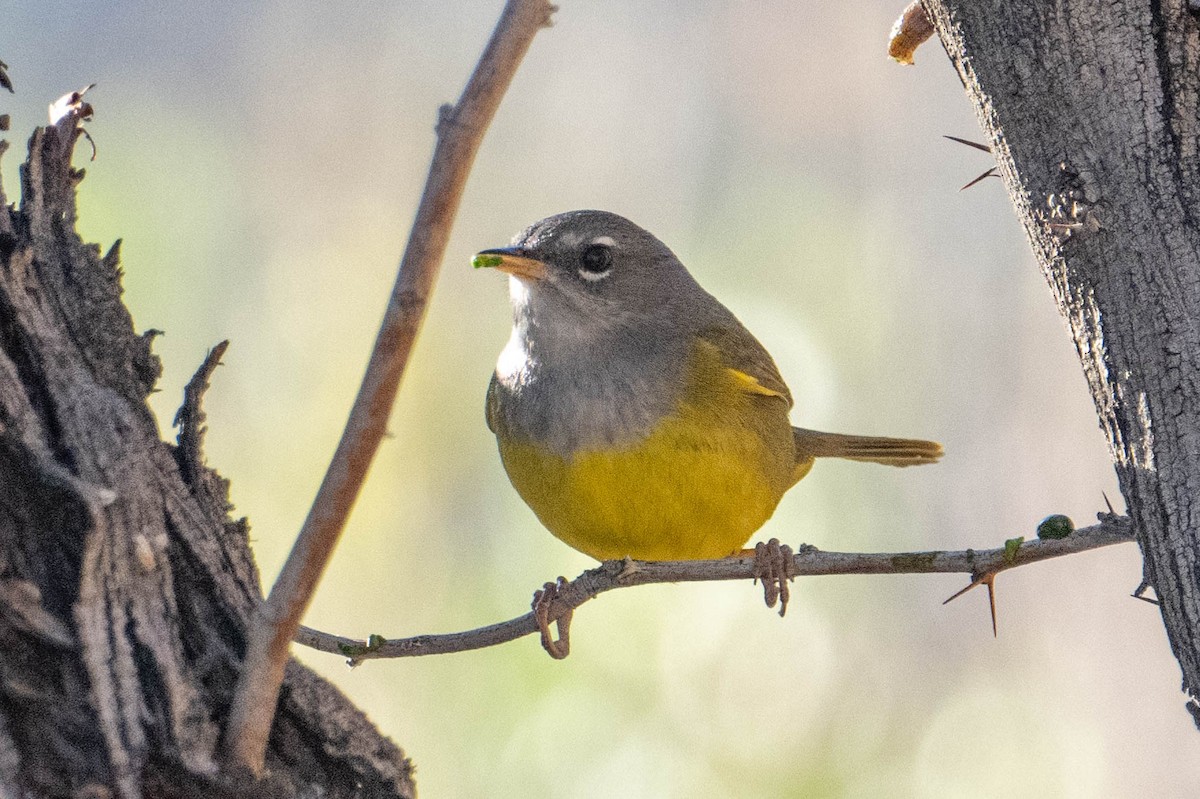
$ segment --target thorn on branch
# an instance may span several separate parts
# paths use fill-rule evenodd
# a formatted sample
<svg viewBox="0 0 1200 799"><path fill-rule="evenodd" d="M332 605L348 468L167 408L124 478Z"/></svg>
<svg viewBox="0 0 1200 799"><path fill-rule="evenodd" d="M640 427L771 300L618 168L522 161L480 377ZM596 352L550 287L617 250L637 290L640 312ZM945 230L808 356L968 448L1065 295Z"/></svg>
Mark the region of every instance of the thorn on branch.
<svg viewBox="0 0 1200 799"><path fill-rule="evenodd" d="M960 187L959 191L963 191L972 187L989 177L999 177L996 167L992 167L972 180Z"/></svg>
<svg viewBox="0 0 1200 799"><path fill-rule="evenodd" d="M989 177L999 177L996 167L992 167L964 185L958 190L961 192L979 183ZM991 153L992 149L986 145L957 137L943 134L943 138L986 152Z"/></svg>
<svg viewBox="0 0 1200 799"><path fill-rule="evenodd" d="M980 143L949 135L943 135L943 138L959 143L984 152L990 153L992 152L991 147Z"/></svg>
<svg viewBox="0 0 1200 799"><path fill-rule="evenodd" d="M999 571L990 571L973 578L970 584L943 601L944 606L981 584L987 586L991 619L994 637L998 637L997 615L995 599L995 580Z"/></svg>
<svg viewBox="0 0 1200 799"><path fill-rule="evenodd" d="M1144 577L1138 586L1131 595L1132 597L1157 606L1161 604L1156 598L1144 596L1152 587L1148 579Z"/></svg>
<svg viewBox="0 0 1200 799"><path fill-rule="evenodd" d="M979 585L986 585L988 591L989 605L994 638L998 636L997 611L995 597L995 580L999 573L1005 569L1018 565L1018 556L1025 541L1023 535L1005 540L1003 551L1003 565L999 568L972 573L972 581L967 586L943 601L943 606L956 599ZM1060 541L1067 538L1075 532L1073 521L1063 514L1053 514L1042 520L1036 528L1038 538L1042 540Z"/></svg>

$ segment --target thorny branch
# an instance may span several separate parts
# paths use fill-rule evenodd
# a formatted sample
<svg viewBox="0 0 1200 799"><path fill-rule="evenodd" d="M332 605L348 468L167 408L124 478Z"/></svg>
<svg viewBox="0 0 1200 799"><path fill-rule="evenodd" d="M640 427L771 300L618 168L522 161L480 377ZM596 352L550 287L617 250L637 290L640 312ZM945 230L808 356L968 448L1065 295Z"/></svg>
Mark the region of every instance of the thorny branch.
<svg viewBox="0 0 1200 799"><path fill-rule="evenodd" d="M793 556L794 575L800 576L863 574L969 573L974 586L1009 568L1135 540L1133 528L1128 517L1100 513L1098 524L1080 529L1062 539L1041 539L985 550L937 551L880 554L825 552L806 546ZM624 587L662 583L752 579L756 576L755 556L749 555L715 560L662 562L608 561L569 582L559 582L556 596L546 615L549 623L565 619L579 606L602 593ZM410 657L461 652L493 646L539 632L540 628L535 610L511 620L460 633L424 635L391 640L378 635L359 640L301 627L294 641L317 650L346 656L352 666L366 659Z"/></svg>
<svg viewBox="0 0 1200 799"><path fill-rule="evenodd" d="M486 130L523 57L539 29L548 25L554 9L546 0L508 0L492 36L457 105L441 109L437 126L437 142L427 181L383 321L368 366L341 439L312 506L290 554L266 602L258 610L248 632L248 647L223 740L229 761L260 773L292 640L349 515L374 456L386 432L386 422L419 329L471 165Z"/></svg>

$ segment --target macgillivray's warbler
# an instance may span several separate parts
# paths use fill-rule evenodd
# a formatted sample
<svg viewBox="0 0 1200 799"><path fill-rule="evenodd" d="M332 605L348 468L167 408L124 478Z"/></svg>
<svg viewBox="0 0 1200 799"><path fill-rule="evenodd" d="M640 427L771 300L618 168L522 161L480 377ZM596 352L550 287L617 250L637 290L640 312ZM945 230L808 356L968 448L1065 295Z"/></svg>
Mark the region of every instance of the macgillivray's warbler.
<svg viewBox="0 0 1200 799"><path fill-rule="evenodd" d="M509 274L514 326L487 391L486 416L512 484L546 527L566 544L597 559L682 560L719 558L735 554L773 512L784 493L810 471L817 457L833 457L899 466L933 463L943 454L942 445L930 441L823 433L790 425L791 395L768 352L726 307L700 287L676 256L654 236L617 214L582 209L539 220L514 239L510 247L482 251L472 260L475 267L493 267Z"/></svg>

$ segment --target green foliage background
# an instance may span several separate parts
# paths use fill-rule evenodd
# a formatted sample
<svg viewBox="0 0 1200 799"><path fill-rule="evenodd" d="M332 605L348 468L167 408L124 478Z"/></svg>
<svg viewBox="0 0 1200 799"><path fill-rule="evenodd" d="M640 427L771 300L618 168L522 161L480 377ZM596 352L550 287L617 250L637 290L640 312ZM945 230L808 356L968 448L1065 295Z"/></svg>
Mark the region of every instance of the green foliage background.
<svg viewBox="0 0 1200 799"><path fill-rule="evenodd" d="M537 584L591 565L547 534L507 484L482 416L483 390L510 323L503 280L468 268L475 250L501 244L532 220L578 206L616 210L657 233L771 349L797 398L796 422L837 431L940 438L949 453L940 466L904 471L824 462L786 498L762 535L837 550L995 547L1058 512L1085 526L1117 488L1074 353L997 180L958 195L957 188L990 165L983 154L940 139L942 133L979 138L969 105L936 41L919 50L915 69L885 59L886 34L902 2L567 2L533 47L480 153L425 329L392 420L392 430L307 623L347 634L403 635L468 628L520 614ZM993 641L982 592L942 607L964 578L939 576L800 580L786 621L765 610L751 585L668 586L616 592L577 613L570 660L553 663L531 639L473 654L345 668L338 658L299 650L298 656L334 680L414 757L424 797L1189 796L1200 758L1161 624L1154 608L1127 598L1140 579L1138 552L1129 546L1011 572L999 580L1000 638ZM0 97L18 146L56 96L95 80L97 158L81 188L81 231L102 246L123 237L126 295L139 326L166 329L157 346L167 369L154 405L165 435L185 382L213 342L233 339L209 397L208 461L232 480L237 512L250 516L256 553L269 584L303 518L357 385L429 161L437 106L456 97L502 5L501 1L321 3L19 0L6 8L0 47L19 94ZM17 152L4 160L4 188L15 198Z"/></svg>

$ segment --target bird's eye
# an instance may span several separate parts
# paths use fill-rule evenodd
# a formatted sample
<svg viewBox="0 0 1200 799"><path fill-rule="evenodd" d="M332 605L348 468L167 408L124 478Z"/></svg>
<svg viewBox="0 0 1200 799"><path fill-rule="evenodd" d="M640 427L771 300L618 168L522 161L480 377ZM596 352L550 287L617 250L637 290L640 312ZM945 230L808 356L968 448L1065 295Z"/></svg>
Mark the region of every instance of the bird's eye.
<svg viewBox="0 0 1200 799"><path fill-rule="evenodd" d="M585 249L581 257L580 275L589 280L598 280L606 276L612 267L613 261L612 248L605 244L593 243Z"/></svg>

